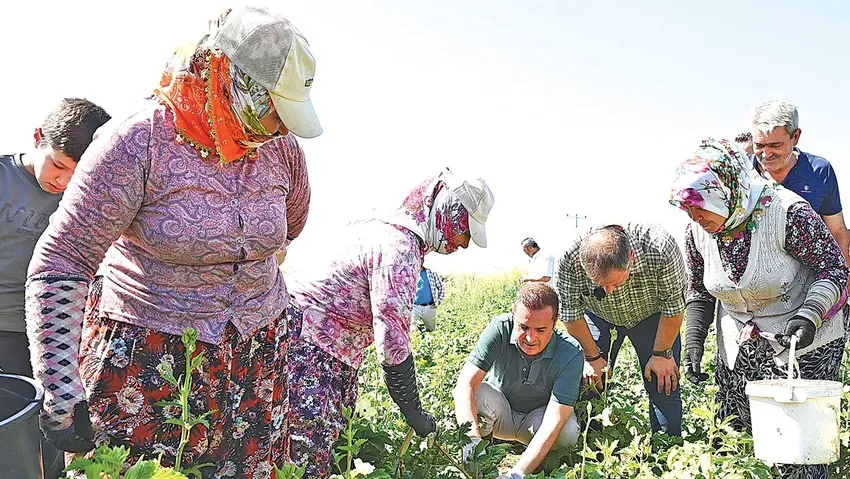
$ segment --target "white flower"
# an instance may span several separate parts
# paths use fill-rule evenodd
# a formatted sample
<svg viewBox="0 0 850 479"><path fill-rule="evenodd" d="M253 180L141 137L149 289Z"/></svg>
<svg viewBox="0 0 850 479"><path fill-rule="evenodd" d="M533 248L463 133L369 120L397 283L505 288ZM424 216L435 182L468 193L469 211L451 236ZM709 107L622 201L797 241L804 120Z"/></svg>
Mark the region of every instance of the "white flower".
<svg viewBox="0 0 850 479"><path fill-rule="evenodd" d="M612 426L613 424L610 419L610 414L611 410L610 407L606 407L601 414L601 422L604 427Z"/></svg>
<svg viewBox="0 0 850 479"><path fill-rule="evenodd" d="M354 472L353 476L357 476L361 475L365 476L370 474L375 471L375 467L369 463L365 462L358 458L354 458Z"/></svg>

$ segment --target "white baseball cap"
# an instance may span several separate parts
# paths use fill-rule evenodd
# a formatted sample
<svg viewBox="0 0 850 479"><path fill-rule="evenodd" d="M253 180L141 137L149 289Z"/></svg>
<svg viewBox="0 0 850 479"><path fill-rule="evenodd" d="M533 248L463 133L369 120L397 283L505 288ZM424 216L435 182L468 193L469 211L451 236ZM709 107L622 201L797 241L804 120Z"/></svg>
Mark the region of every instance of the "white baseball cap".
<svg viewBox="0 0 850 479"><path fill-rule="evenodd" d="M468 179L449 174L442 178L451 190L458 198L468 213L471 239L477 245L482 248L486 248L487 244L485 224L494 203L494 195L482 178Z"/></svg>
<svg viewBox="0 0 850 479"><path fill-rule="evenodd" d="M287 129L297 136L307 138L317 137L323 132L310 98L310 93L315 71L315 60L303 35L285 18L264 8L253 6L232 9L211 40L211 45L221 50L238 67L269 91L274 107Z"/></svg>

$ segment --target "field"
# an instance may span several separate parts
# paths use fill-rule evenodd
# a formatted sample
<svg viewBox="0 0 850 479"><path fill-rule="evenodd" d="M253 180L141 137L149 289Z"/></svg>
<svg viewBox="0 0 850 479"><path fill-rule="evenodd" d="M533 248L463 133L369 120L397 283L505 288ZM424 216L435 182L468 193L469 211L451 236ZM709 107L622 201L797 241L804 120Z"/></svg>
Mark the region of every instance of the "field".
<svg viewBox="0 0 850 479"><path fill-rule="evenodd" d="M454 421L452 391L457 374L481 331L492 316L509 310L518 284L518 272L494 277L463 276L447 278L447 298L438 310L437 332L429 334L412 332L420 392L426 409L437 418L440 434L430 441L415 437L406 444L407 425L386 391L374 351L369 351L360 372L359 399L353 418L337 445L338 477L405 478L470 478L455 466L461 461L461 449L468 440ZM696 387L684 380L682 384L685 413L683 439L650 435L647 415L647 402L633 351L627 342L619 357L609 394L590 403L578 403L576 410L584 429L583 438L574 450L549 456L535 478L674 478L678 479L743 478L768 478L773 476L772 466L755 459L752 454L752 439L714 421L713 379ZM495 477L510 466L523 449L509 444L487 445L487 454L476 462L485 479ZM845 387L842 416L842 461L832 465L832 478L850 478L850 406L850 387ZM713 372L713 335L709 335L705 363L707 372ZM845 354L841 381L850 385L850 358ZM584 427L588 417L593 418L592 427Z"/></svg>

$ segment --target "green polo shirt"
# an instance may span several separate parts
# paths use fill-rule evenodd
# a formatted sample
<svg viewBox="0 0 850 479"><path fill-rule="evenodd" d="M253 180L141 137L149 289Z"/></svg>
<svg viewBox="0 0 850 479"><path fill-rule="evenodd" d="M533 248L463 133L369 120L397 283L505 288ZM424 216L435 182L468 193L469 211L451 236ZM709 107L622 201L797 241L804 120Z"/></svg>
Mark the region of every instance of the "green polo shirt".
<svg viewBox="0 0 850 479"><path fill-rule="evenodd" d="M560 330L556 330L548 345L536 359L530 361L520 349L512 335L513 319L511 314L504 314L494 318L485 329L467 361L482 370L488 372L486 380L500 389L510 403L512 410L522 413L527 413L547 404L552 399L560 404L573 406L578 399L584 361L583 352L577 340Z"/></svg>

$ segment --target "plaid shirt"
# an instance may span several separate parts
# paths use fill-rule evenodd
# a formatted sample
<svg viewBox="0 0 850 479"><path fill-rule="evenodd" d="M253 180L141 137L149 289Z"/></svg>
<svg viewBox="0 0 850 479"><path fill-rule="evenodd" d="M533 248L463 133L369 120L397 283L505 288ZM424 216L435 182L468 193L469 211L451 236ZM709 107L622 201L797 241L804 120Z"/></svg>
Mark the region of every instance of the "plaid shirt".
<svg viewBox="0 0 850 479"><path fill-rule="evenodd" d="M560 305L560 318L567 323L584 318L584 311L588 310L614 325L631 328L647 317L659 311L663 317L673 317L685 311L684 294L686 279L683 257L677 244L670 234L658 226L651 225L628 224L625 228L635 256L627 282L599 301L591 293L595 286L583 269L579 257L580 239L567 251L560 261L557 273L557 282Z"/></svg>
<svg viewBox="0 0 850 479"><path fill-rule="evenodd" d="M431 290L432 295L435 307L439 305L443 300L445 295L444 286L442 281L439 275L431 270L432 269L425 268L426 273Z"/></svg>

